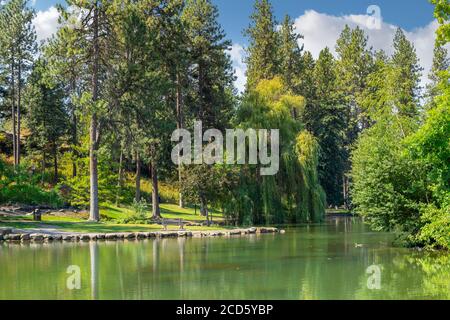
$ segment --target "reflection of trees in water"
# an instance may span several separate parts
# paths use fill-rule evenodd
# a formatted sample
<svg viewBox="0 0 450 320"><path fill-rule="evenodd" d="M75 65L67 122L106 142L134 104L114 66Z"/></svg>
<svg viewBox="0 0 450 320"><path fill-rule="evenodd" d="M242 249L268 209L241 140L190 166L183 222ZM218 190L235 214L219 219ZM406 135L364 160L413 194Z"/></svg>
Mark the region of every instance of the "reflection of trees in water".
<svg viewBox="0 0 450 320"><path fill-rule="evenodd" d="M436 298L449 298L450 268L450 255L446 253L427 253L379 245L383 237L362 233L359 225L332 221L328 226L311 226L300 228L296 234L288 232L284 235L254 235L250 237L185 239L162 239L139 241L77 243L25 246L4 245L0 250L0 299L19 295L19 289L22 297L56 298L129 299L218 299L223 298L246 299L373 299L385 299L417 297ZM82 291L65 289L67 267L72 264L80 265L82 274ZM368 290L366 268L373 264L380 265L382 272L381 290ZM363 243L364 247L356 248L354 243Z"/></svg>
<svg viewBox="0 0 450 320"><path fill-rule="evenodd" d="M93 300L98 300L99 298L99 257L98 246L97 242L90 242L89 244L90 260L90 277L91 299Z"/></svg>
<svg viewBox="0 0 450 320"><path fill-rule="evenodd" d="M410 299L414 298L419 299L450 299L450 255L446 253L419 252L406 249L390 249L375 253L375 259L378 260L381 267L381 290L369 290L366 285L367 277L361 277L361 288L355 297L359 299Z"/></svg>
<svg viewBox="0 0 450 320"><path fill-rule="evenodd" d="M89 298L89 279L90 275L89 264L90 259L88 243L78 243L56 242L51 244L43 243L3 243L0 247L0 299L72 299ZM71 290L67 289L67 278L71 275L66 273L67 269L70 265L80 266L81 270L81 290Z"/></svg>

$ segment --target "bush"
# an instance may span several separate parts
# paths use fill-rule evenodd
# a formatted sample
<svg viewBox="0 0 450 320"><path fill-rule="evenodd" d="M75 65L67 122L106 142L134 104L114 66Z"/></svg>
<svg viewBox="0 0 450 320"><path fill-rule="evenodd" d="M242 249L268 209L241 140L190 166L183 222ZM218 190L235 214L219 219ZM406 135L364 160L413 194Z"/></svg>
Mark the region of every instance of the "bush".
<svg viewBox="0 0 450 320"><path fill-rule="evenodd" d="M39 186L37 181L41 181L38 177L26 171L23 166L14 171L12 166L0 161L0 203L13 204L44 205L54 207L59 207L64 205L64 202L55 189L47 190L40 186Z"/></svg>
<svg viewBox="0 0 450 320"><path fill-rule="evenodd" d="M0 203L19 204L38 205L42 205L54 207L60 207L64 205L64 201L60 198L58 194L55 190L47 191L43 190L37 186L26 184L18 184L16 185L11 185L7 187L0 190Z"/></svg>
<svg viewBox="0 0 450 320"><path fill-rule="evenodd" d="M61 195L70 205L82 207L88 207L90 200L90 186L89 163L89 158L83 158L78 161L78 173L76 177L70 177L61 182L57 187ZM98 174L99 196L100 203L114 203L117 196L117 177L115 173L116 171L112 162L99 156Z"/></svg>
<svg viewBox="0 0 450 320"><path fill-rule="evenodd" d="M437 208L433 205L429 205L422 208L421 213L421 220L424 224L418 235L418 240L424 244L429 247L446 248L450 248L450 207L448 205L441 209Z"/></svg>
<svg viewBox="0 0 450 320"><path fill-rule="evenodd" d="M137 201L134 199L133 201L132 208L134 212L133 218L134 218L137 220L144 220L147 218L147 214L146 213L148 210L148 205L144 198L143 200Z"/></svg>

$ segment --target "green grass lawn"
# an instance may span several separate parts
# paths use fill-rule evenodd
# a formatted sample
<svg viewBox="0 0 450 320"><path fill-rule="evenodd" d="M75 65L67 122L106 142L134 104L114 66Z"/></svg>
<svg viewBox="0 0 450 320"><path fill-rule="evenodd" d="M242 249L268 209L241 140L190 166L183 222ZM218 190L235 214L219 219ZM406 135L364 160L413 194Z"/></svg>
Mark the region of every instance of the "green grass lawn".
<svg viewBox="0 0 450 320"><path fill-rule="evenodd" d="M6 227L18 229L25 229L54 228L66 232L93 233L109 233L132 232L140 232L163 231L161 225L155 224L136 225L132 224L97 223L82 221L72 221L74 222L47 219L41 222L29 221L6 221L0 222L0 227ZM186 230L195 231L204 230L202 231L223 229L224 228L200 226L202 227L185 227ZM167 230L179 230L178 226L168 226Z"/></svg>
<svg viewBox="0 0 450 320"><path fill-rule="evenodd" d="M197 207L197 213L195 213L195 208L189 207L185 208L181 208L177 205L173 204L160 204L162 218L171 219L181 219L187 221L206 221L205 217L200 216L199 209ZM103 206L100 210L100 214L110 219L117 219L132 215L134 211L130 208L126 207L119 207L111 205ZM218 211L214 210L210 210L210 214L213 216L213 221L223 221L222 213Z"/></svg>
<svg viewBox="0 0 450 320"><path fill-rule="evenodd" d="M128 232L140 232L163 231L162 226L157 224L118 224L111 221L96 223L91 222L75 217L44 214L41 222L32 221L32 216L9 216L0 218L0 227L7 227L21 229L56 228L68 232L93 233ZM194 208L188 208L180 209L177 205L169 204L161 204L161 211L163 218L170 219L181 219L187 221L205 221L205 218L199 216L197 209L197 215ZM123 218L132 215L133 211L131 208L110 205L101 207L101 216L111 220ZM184 229L193 231L200 230L213 230L224 229L223 227L187 226ZM213 221L219 221L223 220L220 212L212 211ZM167 230L177 230L180 228L175 225L168 225Z"/></svg>

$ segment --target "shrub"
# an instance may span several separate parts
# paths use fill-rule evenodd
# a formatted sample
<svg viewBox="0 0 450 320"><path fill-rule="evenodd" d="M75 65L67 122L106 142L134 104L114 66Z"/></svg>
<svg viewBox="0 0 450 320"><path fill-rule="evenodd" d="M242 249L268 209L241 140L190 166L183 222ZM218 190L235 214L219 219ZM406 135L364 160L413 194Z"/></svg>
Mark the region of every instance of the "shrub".
<svg viewBox="0 0 450 320"><path fill-rule="evenodd" d="M145 220L147 217L146 213L148 210L148 205L144 198L143 200L137 201L134 199L133 201L132 208L134 212L133 218L137 219L138 220Z"/></svg>

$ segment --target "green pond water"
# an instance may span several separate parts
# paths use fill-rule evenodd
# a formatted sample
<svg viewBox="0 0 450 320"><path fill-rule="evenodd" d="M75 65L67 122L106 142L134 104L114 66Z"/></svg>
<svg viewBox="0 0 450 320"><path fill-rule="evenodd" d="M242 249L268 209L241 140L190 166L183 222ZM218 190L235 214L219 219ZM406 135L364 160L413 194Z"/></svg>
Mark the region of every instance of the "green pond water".
<svg viewBox="0 0 450 320"><path fill-rule="evenodd" d="M235 238L167 239L126 242L57 243L45 244L0 244L0 299L450 299L450 254L442 252L429 252L392 247L392 234L372 232L356 218L333 218L323 224L288 228L286 234L244 236ZM76 277L79 269L79 289L68 289L77 285Z"/></svg>

